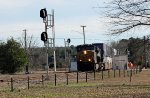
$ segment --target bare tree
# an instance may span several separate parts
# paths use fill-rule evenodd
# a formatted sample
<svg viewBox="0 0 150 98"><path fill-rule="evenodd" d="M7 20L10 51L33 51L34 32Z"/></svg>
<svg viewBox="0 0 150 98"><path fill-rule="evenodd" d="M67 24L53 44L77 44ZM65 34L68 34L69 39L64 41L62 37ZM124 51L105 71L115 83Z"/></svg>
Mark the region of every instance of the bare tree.
<svg viewBox="0 0 150 98"><path fill-rule="evenodd" d="M37 39L32 39L35 37L31 36L29 36L25 33L27 32L24 32L25 34L24 33L22 38L19 38L19 43L21 43L22 47L25 48L26 53L28 57L28 61L29 61L27 65L27 67L30 66L31 68L31 65L35 65L35 61L36 62L36 66L37 64L38 66L39 60L37 60L40 54L35 52L38 50L36 49L38 45L37 44Z"/></svg>
<svg viewBox="0 0 150 98"><path fill-rule="evenodd" d="M114 26L113 30L112 28L111 30L111 34L119 34L130 30L136 27L143 26L149 26L150 24L150 0L113 0L112 2L107 5L107 7L105 7L107 12L106 11L106 15L107 17L112 19L112 22L111 22Z"/></svg>

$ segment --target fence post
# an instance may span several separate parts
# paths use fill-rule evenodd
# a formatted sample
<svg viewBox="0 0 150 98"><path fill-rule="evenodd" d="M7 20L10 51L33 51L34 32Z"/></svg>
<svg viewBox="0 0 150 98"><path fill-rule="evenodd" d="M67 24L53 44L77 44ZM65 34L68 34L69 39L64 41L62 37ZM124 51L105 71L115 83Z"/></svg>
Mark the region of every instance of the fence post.
<svg viewBox="0 0 150 98"><path fill-rule="evenodd" d="M94 71L94 81L95 79L95 69Z"/></svg>
<svg viewBox="0 0 150 98"><path fill-rule="evenodd" d="M87 70L86 72L86 83L87 81Z"/></svg>
<svg viewBox="0 0 150 98"><path fill-rule="evenodd" d="M139 65L138 70L140 74L141 71L141 65Z"/></svg>
<svg viewBox="0 0 150 98"><path fill-rule="evenodd" d="M130 77L129 72L129 70L127 70L127 76Z"/></svg>
<svg viewBox="0 0 150 98"><path fill-rule="evenodd" d="M114 79L115 77L115 68L114 70Z"/></svg>
<svg viewBox="0 0 150 98"><path fill-rule="evenodd" d="M28 81L28 90L30 85L29 82L29 76L27 77Z"/></svg>
<svg viewBox="0 0 150 98"><path fill-rule="evenodd" d="M42 86L44 86L44 76L42 74Z"/></svg>
<svg viewBox="0 0 150 98"><path fill-rule="evenodd" d="M137 73L137 65L136 67L136 75Z"/></svg>
<svg viewBox="0 0 150 98"><path fill-rule="evenodd" d="M103 79L103 69L102 71L102 81Z"/></svg>
<svg viewBox="0 0 150 98"><path fill-rule="evenodd" d="M56 75L55 73L55 87L57 83Z"/></svg>
<svg viewBox="0 0 150 98"><path fill-rule="evenodd" d="M132 72L132 68L130 71L130 81L131 83Z"/></svg>
<svg viewBox="0 0 150 98"><path fill-rule="evenodd" d="M131 68L131 78L133 74L132 69Z"/></svg>
<svg viewBox="0 0 150 98"><path fill-rule="evenodd" d="M108 78L110 78L110 70L108 68Z"/></svg>
<svg viewBox="0 0 150 98"><path fill-rule="evenodd" d="M77 84L78 82L78 70L77 72Z"/></svg>
<svg viewBox="0 0 150 98"><path fill-rule="evenodd" d="M120 68L119 70L119 78L120 76Z"/></svg>
<svg viewBox="0 0 150 98"><path fill-rule="evenodd" d="M11 76L11 91L12 93L14 89L13 86L13 78Z"/></svg>
<svg viewBox="0 0 150 98"><path fill-rule="evenodd" d="M125 69L123 70L124 76L125 78Z"/></svg>
<svg viewBox="0 0 150 98"><path fill-rule="evenodd" d="M139 72L143 71L142 70L142 66L140 64L139 68Z"/></svg>
<svg viewBox="0 0 150 98"><path fill-rule="evenodd" d="M66 74L67 76L67 86L68 84L68 73Z"/></svg>

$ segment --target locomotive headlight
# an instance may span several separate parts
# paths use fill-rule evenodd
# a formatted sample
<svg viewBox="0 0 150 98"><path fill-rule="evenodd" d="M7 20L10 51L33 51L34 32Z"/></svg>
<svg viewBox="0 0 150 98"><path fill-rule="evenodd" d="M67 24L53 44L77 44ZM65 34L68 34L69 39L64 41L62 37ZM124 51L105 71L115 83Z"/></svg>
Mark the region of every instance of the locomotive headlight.
<svg viewBox="0 0 150 98"><path fill-rule="evenodd" d="M84 54L87 54L87 51L85 49L84 52L83 50Z"/></svg>
<svg viewBox="0 0 150 98"><path fill-rule="evenodd" d="M80 58L80 63L82 61Z"/></svg>
<svg viewBox="0 0 150 98"><path fill-rule="evenodd" d="M88 61L91 62L91 59L89 57Z"/></svg>

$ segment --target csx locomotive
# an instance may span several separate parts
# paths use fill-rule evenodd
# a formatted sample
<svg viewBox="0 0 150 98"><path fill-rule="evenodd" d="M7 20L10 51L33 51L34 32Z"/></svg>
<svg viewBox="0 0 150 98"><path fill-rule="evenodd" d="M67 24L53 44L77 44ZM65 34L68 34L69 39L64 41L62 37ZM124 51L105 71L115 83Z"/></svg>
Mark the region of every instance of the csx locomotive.
<svg viewBox="0 0 150 98"><path fill-rule="evenodd" d="M88 71L103 70L112 68L112 58L111 58L113 53L112 52L112 48L108 47L106 44L102 43L96 43L92 44L89 44L79 45L76 47L77 51L77 67L78 71Z"/></svg>

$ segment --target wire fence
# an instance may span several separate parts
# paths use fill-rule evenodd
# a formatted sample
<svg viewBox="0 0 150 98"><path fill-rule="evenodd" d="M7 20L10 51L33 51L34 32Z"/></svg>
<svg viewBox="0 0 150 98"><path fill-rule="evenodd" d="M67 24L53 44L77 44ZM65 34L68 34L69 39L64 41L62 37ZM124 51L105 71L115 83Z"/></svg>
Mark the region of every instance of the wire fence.
<svg viewBox="0 0 150 98"><path fill-rule="evenodd" d="M110 81L114 78L118 79L121 78L126 78L129 83L133 82L132 81L132 77L137 74L141 72L141 70L137 68L133 69L127 70L111 70L91 72L87 71L87 72L55 72L51 72L50 71L49 76L47 79L46 75L41 73L37 76L29 74L23 76L17 77L13 77L13 75L10 79L4 80L1 79L0 81L0 85L2 89L6 89L11 91L13 92L15 90L30 89L30 87L41 86L52 86L68 85L75 84L84 83L96 81L103 81L105 80Z"/></svg>

